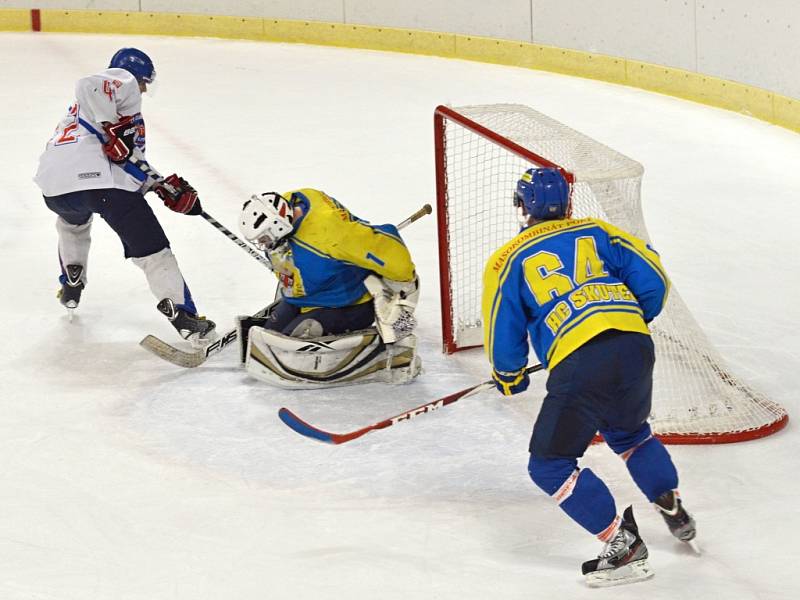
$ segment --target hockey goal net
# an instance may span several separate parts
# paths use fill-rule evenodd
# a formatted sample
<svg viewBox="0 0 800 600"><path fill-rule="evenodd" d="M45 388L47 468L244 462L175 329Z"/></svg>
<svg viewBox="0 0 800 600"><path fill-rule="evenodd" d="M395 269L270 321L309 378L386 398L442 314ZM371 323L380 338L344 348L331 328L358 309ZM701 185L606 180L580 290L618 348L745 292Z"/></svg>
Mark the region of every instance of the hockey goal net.
<svg viewBox="0 0 800 600"><path fill-rule="evenodd" d="M520 225L511 199L521 173L532 166L557 166L564 170L573 184L573 217L598 217L650 242L639 203L643 165L531 108L520 105L487 105L457 108L437 107L434 118L435 134L441 302L444 351L450 353L482 344L481 287L484 266L491 253L518 233ZM732 374L702 332L673 285L664 312L650 325L657 352L651 425L656 434L667 443L716 443L740 441L766 436L782 428L789 419L785 410Z"/></svg>

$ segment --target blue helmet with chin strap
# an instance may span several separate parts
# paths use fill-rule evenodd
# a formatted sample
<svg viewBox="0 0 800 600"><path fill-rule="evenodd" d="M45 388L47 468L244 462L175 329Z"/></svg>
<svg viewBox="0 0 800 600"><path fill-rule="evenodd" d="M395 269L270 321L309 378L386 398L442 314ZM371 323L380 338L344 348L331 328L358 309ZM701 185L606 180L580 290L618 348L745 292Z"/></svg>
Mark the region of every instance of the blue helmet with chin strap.
<svg viewBox="0 0 800 600"><path fill-rule="evenodd" d="M564 218L569 216L570 211L570 185L560 170L555 168L531 168L526 171L518 182L515 194L515 205L524 207L527 214L538 221Z"/></svg>
<svg viewBox="0 0 800 600"><path fill-rule="evenodd" d="M109 68L118 68L123 69L131 73L139 82L150 83L154 81L156 74L153 63L147 54L135 48L122 48L115 53L110 61Z"/></svg>

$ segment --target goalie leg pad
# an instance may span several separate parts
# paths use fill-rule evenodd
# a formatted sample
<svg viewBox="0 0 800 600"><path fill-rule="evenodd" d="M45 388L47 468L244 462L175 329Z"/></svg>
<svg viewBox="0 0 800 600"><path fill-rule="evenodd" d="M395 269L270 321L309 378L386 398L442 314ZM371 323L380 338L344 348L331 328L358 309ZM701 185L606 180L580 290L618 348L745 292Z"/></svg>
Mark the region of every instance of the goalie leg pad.
<svg viewBox="0 0 800 600"><path fill-rule="evenodd" d="M333 387L370 382L381 382L395 384L408 382L421 372L421 360L416 354L416 336L409 336L400 343L387 347L382 341L376 330L372 328L346 334L304 339L293 338L261 327L252 327L250 333L247 350L246 369L251 376L278 387L294 389L309 389Z"/></svg>

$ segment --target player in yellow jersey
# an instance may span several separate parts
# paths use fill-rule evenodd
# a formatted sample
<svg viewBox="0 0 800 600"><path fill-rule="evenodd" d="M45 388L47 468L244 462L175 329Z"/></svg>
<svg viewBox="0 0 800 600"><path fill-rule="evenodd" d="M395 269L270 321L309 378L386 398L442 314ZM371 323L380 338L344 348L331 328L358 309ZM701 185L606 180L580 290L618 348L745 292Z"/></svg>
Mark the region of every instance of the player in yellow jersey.
<svg viewBox="0 0 800 600"><path fill-rule="evenodd" d="M419 374L420 362L415 352L416 339L412 332L416 324L413 314L419 291L415 267L408 250L395 225L375 225L354 216L334 198L319 190L305 188L281 194L271 192L252 196L243 206L239 226L245 238L265 252L279 281L279 298L269 307L267 317L240 317L240 343L247 370L256 377L284 387L324 387L369 381L404 382Z"/></svg>
<svg viewBox="0 0 800 600"><path fill-rule="evenodd" d="M582 564L589 585L610 585L643 579L653 575L647 562L648 553L629 507L620 518L608 487L591 469L579 469L577 464L597 432L624 461L635 483L663 516L672 534L684 542L695 537L695 523L683 508L677 492L678 474L664 445L653 436L647 421L651 406L654 348L647 324L659 314L667 298L669 282L657 253L645 242L597 218L571 219L571 188L559 169L529 169L518 183L514 201L524 216L523 230L490 258L485 269L483 307L485 344L497 388L507 396L527 389L528 339L540 361L549 371L546 396L533 429L530 445L529 473L533 481L557 502L565 513L607 545L598 557Z"/></svg>

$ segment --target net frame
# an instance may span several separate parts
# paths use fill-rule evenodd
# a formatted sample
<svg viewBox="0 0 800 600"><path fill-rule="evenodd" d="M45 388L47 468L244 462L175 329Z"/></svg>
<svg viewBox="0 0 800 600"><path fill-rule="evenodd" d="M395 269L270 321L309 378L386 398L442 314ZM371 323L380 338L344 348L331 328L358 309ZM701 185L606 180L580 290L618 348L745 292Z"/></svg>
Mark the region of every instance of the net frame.
<svg viewBox="0 0 800 600"><path fill-rule="evenodd" d="M573 217L593 216L609 222L650 243L641 208L641 181L644 171L641 164L525 105L498 104L455 108L439 105L434 112L437 218L443 351L451 353L483 345L480 318L480 291L482 272L489 254L516 235L519 226L511 202L515 182L526 168L535 166L559 168L573 187ZM650 326L657 353L651 425L655 434L668 444L728 443L756 439L780 431L789 421L785 409L733 375L701 330L673 285L663 312Z"/></svg>

